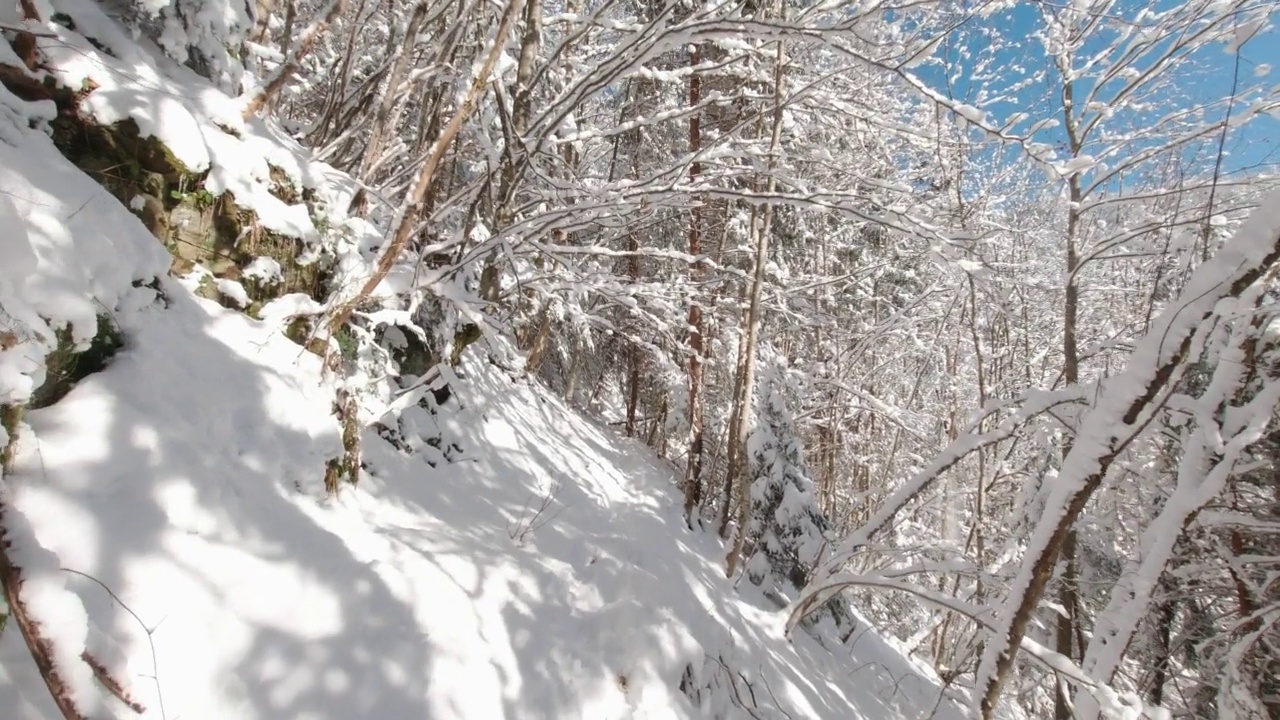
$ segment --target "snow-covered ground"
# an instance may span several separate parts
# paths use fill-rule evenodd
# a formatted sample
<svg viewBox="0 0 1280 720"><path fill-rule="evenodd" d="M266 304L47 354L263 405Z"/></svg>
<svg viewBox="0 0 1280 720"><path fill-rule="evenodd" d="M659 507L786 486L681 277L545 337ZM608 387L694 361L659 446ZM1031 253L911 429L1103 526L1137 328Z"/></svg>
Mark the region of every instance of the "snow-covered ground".
<svg viewBox="0 0 1280 720"><path fill-rule="evenodd" d="M334 500L323 493L324 463L342 452L341 429L332 412L335 388L317 358L283 336L280 320L260 321L192 295L189 286L167 276L168 255L131 212L60 156L39 126L50 108L22 103L0 88L0 328L0 401L23 402L44 379L43 355L58 344L53 331L70 322L76 341L91 338L103 317L119 328L125 345L104 371L90 376L52 406L25 414L12 469L0 483L10 552L22 564L34 612L56 644L77 701L92 719L139 716L100 690L78 655L86 646L158 720L699 718L959 718L929 671L904 657L864 622L844 647L805 635L783 638L781 617L752 586L723 577L721 543L713 534L688 531L681 520L673 470L646 448L582 417L543 389L470 354L440 419L441 431L463 453L401 452L369 430L364 435L365 477ZM7 720L60 718L12 621L0 636L0 715ZM138 119L153 92L170 104L165 117L195 118L193 135L205 137L235 113L201 116L196 96L175 91L144 53L116 50L140 83L94 81L105 91L140 100L129 114ZM214 154L195 158L269 217L273 200L255 190L268 180L261 166L227 163ZM62 67L65 78L94 77L93 47L57 28L71 52ZM281 140L272 164L287 165L304 150ZM261 146L270 133L240 124L235 136ZM314 187L342 179L315 175L297 179ZM218 150L230 134L198 152Z"/></svg>
<svg viewBox="0 0 1280 720"><path fill-rule="evenodd" d="M94 583L66 572L92 621L88 647L113 663L154 718L672 718L705 716L684 699L677 685L690 662L712 683L708 653L740 673L738 692L755 696L763 718L926 718L939 696L934 683L869 629L832 654L804 634L789 643L764 599L745 583L737 592L723 576L718 539L683 528L670 470L641 447L585 420L537 387L513 381L485 362L470 362L446 431L467 449L456 462L434 468L367 433L364 454L373 474L332 502L322 497L323 464L339 441L315 358L263 324L189 296L143 314L129 329L129 346L106 371L91 377L51 408L33 412L14 475L6 478L17 507L65 568L90 574L112 589L140 621ZM8 718L57 718L15 627L0 636L0 705ZM93 717L134 716L113 702Z"/></svg>

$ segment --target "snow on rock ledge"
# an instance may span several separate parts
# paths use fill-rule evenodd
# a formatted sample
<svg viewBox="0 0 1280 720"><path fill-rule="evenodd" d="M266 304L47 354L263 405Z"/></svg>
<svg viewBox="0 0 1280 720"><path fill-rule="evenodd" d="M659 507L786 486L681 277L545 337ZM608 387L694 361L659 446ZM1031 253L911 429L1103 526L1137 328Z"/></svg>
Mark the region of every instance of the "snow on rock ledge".
<svg viewBox="0 0 1280 720"><path fill-rule="evenodd" d="M25 403L45 381L43 358L58 349L58 331L67 328L72 349L83 350L99 334L101 323L126 324L134 313L158 301L157 279L167 273L171 258L149 235L139 221L99 186L63 158L45 133L0 118L0 167L0 225L7 233L0 247L0 333L9 338L0 351L0 404ZM29 116L29 106L0 88L0 104L14 117Z"/></svg>

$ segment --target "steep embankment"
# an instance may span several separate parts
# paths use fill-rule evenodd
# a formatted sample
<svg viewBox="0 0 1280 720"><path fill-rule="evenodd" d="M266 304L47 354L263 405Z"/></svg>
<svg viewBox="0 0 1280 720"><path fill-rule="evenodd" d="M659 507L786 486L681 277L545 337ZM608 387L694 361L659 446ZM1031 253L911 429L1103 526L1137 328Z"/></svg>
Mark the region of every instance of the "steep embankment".
<svg viewBox="0 0 1280 720"><path fill-rule="evenodd" d="M160 158L110 186L101 143L55 142L66 107L0 90L0 401L4 408L5 472L0 490L9 552L25 573L23 593L58 653L75 702L92 718L138 716L102 691L78 655L86 648L146 707L144 717L168 719L671 718L913 718L952 715L933 679L865 627L831 652L807 635L787 641L765 599L723 578L718 540L683 528L670 468L639 444L620 438L476 353L465 362L453 397L436 415L414 405L400 418L395 444L365 430L360 485L328 498L323 482L344 450L343 427L334 416L335 380L295 330L320 299L307 296L322 279L282 253L315 251L328 278L368 261L372 230L324 209L340 205L350 186L264 122L237 123L230 99L113 30L89 3L57 2L81 33L96 27L95 44L59 25L46 49L61 80L97 88L74 101L116 139L151 148ZM0 706L6 719L59 718L17 628L11 622L0 637ZM229 252L219 250L218 214L230 191L237 202Z"/></svg>

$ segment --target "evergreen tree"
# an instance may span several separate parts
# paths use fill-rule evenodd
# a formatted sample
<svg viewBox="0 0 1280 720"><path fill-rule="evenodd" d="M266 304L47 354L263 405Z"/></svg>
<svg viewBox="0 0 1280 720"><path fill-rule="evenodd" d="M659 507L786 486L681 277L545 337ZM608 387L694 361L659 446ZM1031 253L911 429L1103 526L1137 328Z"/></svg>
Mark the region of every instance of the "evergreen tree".
<svg viewBox="0 0 1280 720"><path fill-rule="evenodd" d="M826 534L830 528L813 495L813 484L804 463L802 445L795 432L793 420L786 399L787 380L784 367L773 363L764 371L757 401L755 425L748 439L751 506L746 533L754 553L747 567L748 578L755 584L789 595L804 586L827 541Z"/></svg>

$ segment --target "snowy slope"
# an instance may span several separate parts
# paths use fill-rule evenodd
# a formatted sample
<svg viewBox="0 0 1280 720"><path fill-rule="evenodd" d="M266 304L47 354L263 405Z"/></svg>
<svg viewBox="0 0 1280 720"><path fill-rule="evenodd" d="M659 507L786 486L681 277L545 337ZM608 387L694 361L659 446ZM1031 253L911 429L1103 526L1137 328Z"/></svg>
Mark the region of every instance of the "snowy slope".
<svg viewBox="0 0 1280 720"><path fill-rule="evenodd" d="M471 363L460 395L464 406L448 424L470 458L435 469L368 434L365 455L374 475L335 502L322 499L318 480L338 438L312 357L261 323L190 297L137 319L128 351L53 407L29 415L35 441L26 442L11 484L17 506L65 567L91 574L113 589L152 631L157 667L144 628L92 582L73 581L97 627L90 648L109 650L152 718L671 718L704 716L686 702L677 687L686 664L717 654L751 680L761 706L808 718L926 717L938 694L922 671L896 655L871 630L858 636L849 654L831 654L803 635L792 645L780 638L778 620L750 590L736 595L720 569L721 548L713 536L690 533L681 524L670 471L655 463L645 449L600 429L534 387L514 383L486 363ZM56 718L17 632L0 637L0 707L19 708L16 718ZM511 537L554 487L548 521L519 543Z"/></svg>
<svg viewBox="0 0 1280 720"><path fill-rule="evenodd" d="M127 209L63 159L39 128L43 111L0 92L0 301L6 326L23 330L0 347L0 402L23 401L43 380L42 356L56 346L55 330L69 322L76 340L88 340L104 316L123 333L124 350L52 406L25 414L11 471L0 481L7 530L48 636L62 647L76 700L92 718L140 717L98 689L78 654L86 645L147 709L142 717L170 720L505 718L894 718L957 717L927 670L905 659L865 624L845 648L829 650L807 635L783 639L780 618L749 584L738 588L723 577L719 539L684 529L671 469L646 449L581 417L541 388L511 377L479 355L469 358L440 421L443 434L465 450L448 463L429 450L406 455L370 431L364 437L365 478L335 499L324 496L324 463L342 452L341 428L331 412L336 389L317 358L283 336L279 322L262 322L192 295L189 286L166 276L169 255ZM235 110L192 76L156 72L153 58L118 38L114 61L67 32L53 28L72 49L60 71L69 82L91 77L106 92L95 112L111 120L121 98L136 100L129 116L162 108L157 133L193 128L206 144L185 150L267 217L290 217L260 190L269 174L264 165L231 163L231 157L267 157L338 203L350 187L306 158L264 122L210 139ZM0 716L19 720L59 718L13 623L0 636ZM110 62L126 63L137 85L107 79ZM297 235L311 234L310 219L297 216ZM683 677L699 698L695 704L680 689ZM144 88L163 88L162 103Z"/></svg>

